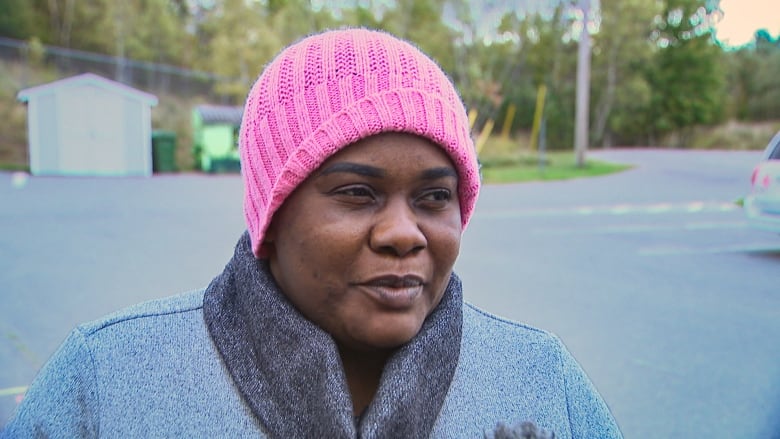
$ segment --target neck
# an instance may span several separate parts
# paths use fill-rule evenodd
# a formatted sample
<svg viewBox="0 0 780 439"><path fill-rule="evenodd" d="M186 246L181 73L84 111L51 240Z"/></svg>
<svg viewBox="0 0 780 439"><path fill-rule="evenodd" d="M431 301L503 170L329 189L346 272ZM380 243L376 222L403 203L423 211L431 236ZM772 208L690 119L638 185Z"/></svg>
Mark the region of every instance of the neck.
<svg viewBox="0 0 780 439"><path fill-rule="evenodd" d="M378 389L384 367L392 351L368 351L352 349L339 344L339 353L343 366L353 406L354 415L359 415L366 409L373 399Z"/></svg>

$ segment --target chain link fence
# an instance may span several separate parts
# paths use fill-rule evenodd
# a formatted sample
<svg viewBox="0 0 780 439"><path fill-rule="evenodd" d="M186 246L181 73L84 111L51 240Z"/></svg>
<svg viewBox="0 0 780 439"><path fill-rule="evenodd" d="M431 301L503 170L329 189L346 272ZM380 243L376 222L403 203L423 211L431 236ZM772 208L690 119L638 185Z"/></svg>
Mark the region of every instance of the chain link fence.
<svg viewBox="0 0 780 439"><path fill-rule="evenodd" d="M63 78L83 73L91 72L138 89L158 93L171 94L184 97L202 96L219 101L225 99L214 92L214 84L220 80L219 76L209 73L163 64L140 61L84 51L32 43L25 41L0 37L0 60L24 64L35 61L55 68L59 76ZM29 78L21 77L18 82L27 87L39 84L28 83Z"/></svg>

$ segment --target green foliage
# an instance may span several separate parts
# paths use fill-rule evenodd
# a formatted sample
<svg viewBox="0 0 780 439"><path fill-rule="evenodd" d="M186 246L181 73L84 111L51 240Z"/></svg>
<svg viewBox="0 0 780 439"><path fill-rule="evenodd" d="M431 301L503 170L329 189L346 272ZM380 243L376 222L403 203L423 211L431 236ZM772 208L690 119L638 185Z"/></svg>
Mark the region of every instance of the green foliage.
<svg viewBox="0 0 780 439"><path fill-rule="evenodd" d="M244 96L260 70L282 45L281 36L274 32L269 32L266 23L266 12L259 3L248 3L242 0L226 0L204 12L204 18L200 25L200 31L204 41L202 45L202 55L195 60L196 66L201 70L210 71L224 78L217 86L219 93L235 97Z"/></svg>
<svg viewBox="0 0 780 439"><path fill-rule="evenodd" d="M28 0L0 0L0 35L12 38L21 39L26 39L30 37L30 32L33 27L34 12Z"/></svg>
<svg viewBox="0 0 780 439"><path fill-rule="evenodd" d="M600 139L603 144L610 145L614 144L625 145L640 144L645 141L650 133L646 122L646 118L642 116L647 114L651 106L653 90L647 80L642 75L632 74L616 88L613 99L614 105L608 117L607 126L604 133L604 137Z"/></svg>
<svg viewBox="0 0 780 439"><path fill-rule="evenodd" d="M749 120L758 121L780 119L780 82L777 78L780 71L780 37L774 39L764 31L757 31L755 38L755 44L736 51L730 51L725 53L731 102L730 111L730 116L742 120Z"/></svg>
<svg viewBox="0 0 780 439"><path fill-rule="evenodd" d="M490 137L480 157L482 178L485 184L534 181L555 180L590 177L615 173L629 168L631 166L592 160L588 160L583 167L576 167L574 151L549 151L543 154L529 150L515 144L496 137Z"/></svg>
<svg viewBox="0 0 780 439"><path fill-rule="evenodd" d="M456 31L445 25L441 19L443 12L444 0L396 0L395 7L387 11L377 23L379 27L400 37L414 42L425 52L435 59L445 71L452 73L455 69L455 49L454 42L457 36Z"/></svg>
<svg viewBox="0 0 780 439"><path fill-rule="evenodd" d="M511 132L532 129L538 89L543 85L547 87L544 115L547 127L547 144L549 148L567 149L572 147L574 126L574 87L577 45L568 35L573 23L565 2L543 11L519 15L515 12L505 13L498 28L501 40L487 44L475 43L479 50L474 50L475 58L483 68L470 86L467 102L479 110L484 119L494 119L499 125L506 121L506 113L510 105L516 109Z"/></svg>
<svg viewBox="0 0 780 439"><path fill-rule="evenodd" d="M146 61L175 64L182 64L188 61L184 56L186 47L191 47L191 38L183 32L183 26L177 11L169 0L144 0L145 5L134 18L132 32L126 32L126 55L130 58Z"/></svg>
<svg viewBox="0 0 780 439"><path fill-rule="evenodd" d="M656 28L655 39L660 49L654 58L654 63L646 68L647 78L654 92L651 101L651 106L647 122L651 129L651 138L656 138L675 131L681 133L681 146L685 144L688 131L698 125L719 123L722 119L724 106L725 84L725 72L721 60L722 52L713 42L707 16L712 11L707 11L702 0L668 0Z"/></svg>
<svg viewBox="0 0 780 439"><path fill-rule="evenodd" d="M600 32L593 36L593 48L591 85L592 103L592 124L591 139L593 144L600 145L619 144L623 145L642 143L646 132L646 117L641 117L649 111L652 90L644 73L644 66L652 62L657 49L650 40L650 36L654 18L661 13L662 3L643 0L601 0L601 23Z"/></svg>
<svg viewBox="0 0 780 439"><path fill-rule="evenodd" d="M285 46L313 32L335 26L335 22L327 12L311 10L308 2L302 0L257 2L247 2L243 0L223 0L210 7L199 10L200 20L197 27L198 38L203 49L194 62L198 69L214 73L224 78L217 86L219 93L232 97L234 102L240 102L264 66Z"/></svg>
<svg viewBox="0 0 780 439"><path fill-rule="evenodd" d="M28 41L26 50L27 60L31 66L43 66L45 61L45 48L41 42L37 37L33 37Z"/></svg>

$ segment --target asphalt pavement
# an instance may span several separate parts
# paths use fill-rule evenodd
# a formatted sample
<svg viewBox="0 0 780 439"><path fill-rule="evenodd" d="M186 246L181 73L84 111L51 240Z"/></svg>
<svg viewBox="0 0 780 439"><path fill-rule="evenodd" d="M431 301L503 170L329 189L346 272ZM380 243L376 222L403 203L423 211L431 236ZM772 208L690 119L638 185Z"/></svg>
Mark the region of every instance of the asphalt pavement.
<svg viewBox="0 0 780 439"><path fill-rule="evenodd" d="M465 234L456 269L464 280L466 299L492 312L556 332L584 367L612 409L627 438L683 437L780 438L780 290L776 273L780 262L780 236L749 229L735 200L746 194L750 174L759 152L697 152L670 150L608 150L591 153L598 158L633 164L632 170L605 177L557 182L484 186L473 220ZM0 425L8 419L24 387L74 326L130 304L205 286L224 267L243 228L239 177L187 174L134 178L53 178L0 172L0 393Z"/></svg>

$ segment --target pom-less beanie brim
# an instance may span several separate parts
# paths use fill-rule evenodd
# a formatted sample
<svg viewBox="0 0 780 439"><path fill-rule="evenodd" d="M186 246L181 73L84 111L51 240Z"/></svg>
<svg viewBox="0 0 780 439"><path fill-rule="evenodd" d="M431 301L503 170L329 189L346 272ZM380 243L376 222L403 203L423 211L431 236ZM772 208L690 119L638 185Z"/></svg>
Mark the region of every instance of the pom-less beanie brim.
<svg viewBox="0 0 780 439"><path fill-rule="evenodd" d="M254 254L264 258L263 238L274 214L292 192L329 157L358 140L384 132L404 132L422 136L441 146L451 159L459 175L458 191L462 224L465 229L473 210L479 190L479 173L474 146L469 133L467 114L451 82L435 63L410 44L382 32L359 29L325 32L308 38L284 50L261 75L248 96L241 127L240 148L245 189L244 209Z"/></svg>

